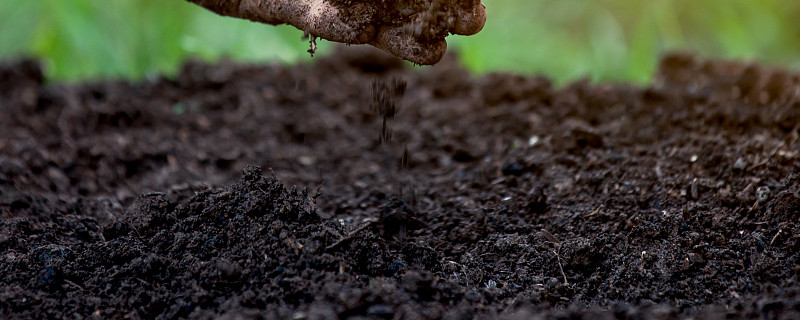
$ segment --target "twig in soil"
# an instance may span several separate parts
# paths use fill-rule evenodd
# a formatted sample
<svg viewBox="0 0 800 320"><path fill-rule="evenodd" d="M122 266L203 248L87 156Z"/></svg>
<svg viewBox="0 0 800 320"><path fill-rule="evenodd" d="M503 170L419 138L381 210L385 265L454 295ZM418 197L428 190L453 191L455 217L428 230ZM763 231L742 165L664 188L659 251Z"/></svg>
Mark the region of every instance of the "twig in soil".
<svg viewBox="0 0 800 320"><path fill-rule="evenodd" d="M68 280L69 279L64 279L65 282L81 290L82 291L86 290L81 286L72 281Z"/></svg>
<svg viewBox="0 0 800 320"><path fill-rule="evenodd" d="M318 197L322 195L321 190L322 187L326 184L327 180L325 179L323 179L316 189L315 192L314 196L312 196L312 199L316 200Z"/></svg>
<svg viewBox="0 0 800 320"><path fill-rule="evenodd" d="M559 250L553 252L556 254L556 255L559 268L564 281L564 285L567 286L569 285L567 278L563 269L563 266L561 261L562 259L559 252L560 250L560 245L558 248Z"/></svg>
<svg viewBox="0 0 800 320"><path fill-rule="evenodd" d="M150 282L149 284L149 282L142 279L138 277L132 277L136 280L147 286L153 287L152 286Z"/></svg>
<svg viewBox="0 0 800 320"><path fill-rule="evenodd" d="M355 237L357 234L373 225L378 219L368 219L363 225L352 231L334 243L325 248L326 251L332 250L345 243Z"/></svg>
<svg viewBox="0 0 800 320"><path fill-rule="evenodd" d="M569 285L568 280L566 276L563 268L562 259L561 254L560 256L561 243L553 234L544 229L541 229L541 234L549 241L554 244L556 250L553 250L553 252L556 256L559 269L564 281L564 285L567 286Z"/></svg>
<svg viewBox="0 0 800 320"><path fill-rule="evenodd" d="M595 215L600 212L600 211L604 206L602 205L598 207L590 213L584 216L587 217L587 218Z"/></svg>
<svg viewBox="0 0 800 320"><path fill-rule="evenodd" d="M778 229L780 230L774 235L769 244L770 248L772 246L775 241L782 232L782 229Z"/></svg>
<svg viewBox="0 0 800 320"><path fill-rule="evenodd" d="M503 310L503 314L504 313L509 310L513 307L514 307L518 300L520 296L520 294L518 294L511 302L507 304Z"/></svg>
<svg viewBox="0 0 800 320"><path fill-rule="evenodd" d="M543 228L540 232L546 239L554 244L554 245L559 246L560 246L560 241L551 233L544 229Z"/></svg>
<svg viewBox="0 0 800 320"><path fill-rule="evenodd" d="M758 209L758 206L759 202L757 201L753 204L754 205L749 208L748 213L752 212Z"/></svg>

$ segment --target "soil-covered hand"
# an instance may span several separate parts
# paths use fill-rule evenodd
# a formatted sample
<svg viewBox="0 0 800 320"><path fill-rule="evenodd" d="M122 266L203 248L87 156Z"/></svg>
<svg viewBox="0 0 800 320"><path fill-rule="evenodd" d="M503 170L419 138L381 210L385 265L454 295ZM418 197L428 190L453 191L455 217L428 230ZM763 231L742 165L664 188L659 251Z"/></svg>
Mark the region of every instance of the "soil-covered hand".
<svg viewBox="0 0 800 320"><path fill-rule="evenodd" d="M230 16L270 24L289 24L309 33L313 37L317 36L332 41L350 44L370 44L404 59L423 65L435 64L442 58L447 48L445 37L450 34L469 35L475 34L482 29L486 19L485 6L478 0L188 0L222 15Z"/></svg>

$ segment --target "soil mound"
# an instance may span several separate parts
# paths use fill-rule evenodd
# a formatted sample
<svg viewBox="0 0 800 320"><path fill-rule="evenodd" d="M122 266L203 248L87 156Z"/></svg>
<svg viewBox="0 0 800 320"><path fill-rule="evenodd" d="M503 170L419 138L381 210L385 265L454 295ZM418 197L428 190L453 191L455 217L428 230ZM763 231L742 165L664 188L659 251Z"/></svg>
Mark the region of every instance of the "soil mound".
<svg viewBox="0 0 800 320"><path fill-rule="evenodd" d="M319 60L314 65L282 66L187 63L177 78L152 78L140 83L112 81L66 85L45 83L35 61L0 64L0 233L0 314L4 318L131 318L406 319L569 319L800 318L800 224L800 131L800 77L796 72L737 62L705 61L684 54L665 57L653 86L645 88L580 81L559 89L543 78L498 74L472 77L451 59L423 72L410 71L392 58L357 49Z"/></svg>

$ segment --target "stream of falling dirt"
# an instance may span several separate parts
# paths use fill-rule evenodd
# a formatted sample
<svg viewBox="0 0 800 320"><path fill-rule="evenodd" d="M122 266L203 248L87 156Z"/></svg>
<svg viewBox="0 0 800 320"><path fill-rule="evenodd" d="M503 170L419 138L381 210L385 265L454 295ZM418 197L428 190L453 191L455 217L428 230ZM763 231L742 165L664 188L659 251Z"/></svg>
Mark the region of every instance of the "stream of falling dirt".
<svg viewBox="0 0 800 320"><path fill-rule="evenodd" d="M402 99L407 87L407 82L400 78L394 76L388 80L382 79L375 79L370 86L370 109L379 116L381 120L381 128L379 136L379 144L385 144L389 146L385 151L394 154L399 150L400 143L392 142L392 130L390 126L391 120L397 116L402 106ZM383 163L383 168L395 183L393 192L395 196L401 199L415 211L418 203L418 194L416 189L410 181L413 181L409 175L408 171L409 161L409 155L407 146L403 144L402 149L402 153L396 163ZM390 156L389 158L395 159L398 156Z"/></svg>

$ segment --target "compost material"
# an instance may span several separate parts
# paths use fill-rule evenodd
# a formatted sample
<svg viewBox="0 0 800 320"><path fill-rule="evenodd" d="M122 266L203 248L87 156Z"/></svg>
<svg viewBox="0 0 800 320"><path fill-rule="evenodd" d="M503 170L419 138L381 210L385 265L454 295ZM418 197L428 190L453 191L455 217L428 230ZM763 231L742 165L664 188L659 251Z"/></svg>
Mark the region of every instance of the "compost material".
<svg viewBox="0 0 800 320"><path fill-rule="evenodd" d="M402 62L372 50L352 48L309 65L291 66L187 63L176 77L151 77L141 82L101 81L76 84L47 84L36 61L6 62L0 70L0 318L40 318L417 319L671 319L708 318L800 319L800 133L800 76L795 72L740 62L704 61L688 55L669 55L661 63L653 85L646 87L580 81L558 88L545 78L500 74L471 76L450 57L432 69L410 70Z"/></svg>

